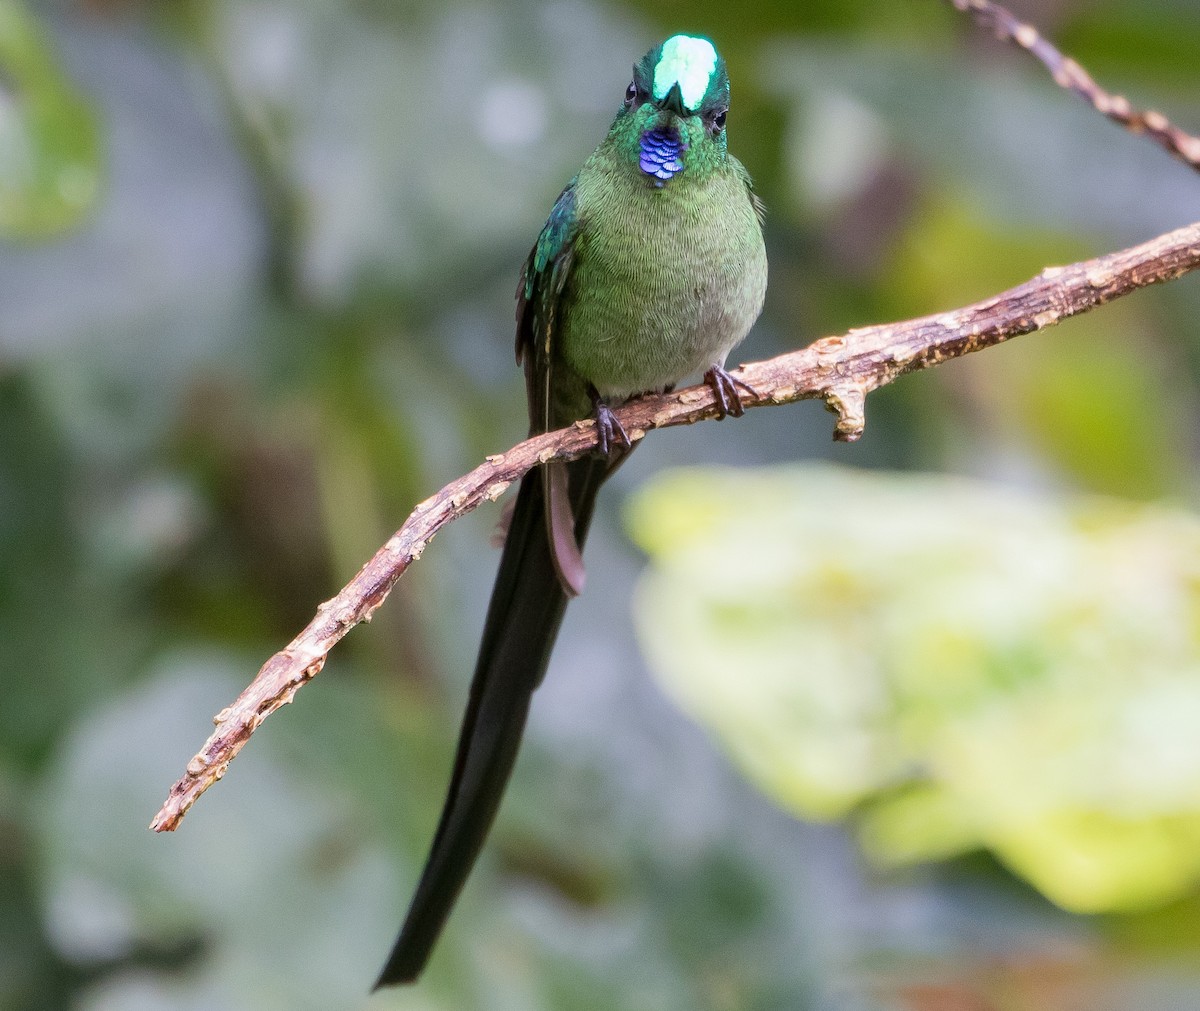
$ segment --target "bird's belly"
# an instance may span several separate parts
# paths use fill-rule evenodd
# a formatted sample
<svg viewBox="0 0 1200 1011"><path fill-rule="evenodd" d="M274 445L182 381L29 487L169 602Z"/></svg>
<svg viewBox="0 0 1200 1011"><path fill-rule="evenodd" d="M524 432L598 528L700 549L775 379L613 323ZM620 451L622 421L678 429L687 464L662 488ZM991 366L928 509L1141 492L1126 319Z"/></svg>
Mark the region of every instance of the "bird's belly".
<svg viewBox="0 0 1200 1011"><path fill-rule="evenodd" d="M568 366L609 401L664 388L724 361L727 354L745 336L761 310L766 284L766 263L760 228L739 179L734 181L740 190L711 194L721 213L705 214L707 200L694 201L684 210L662 199L662 191L647 194L650 199L581 237L571 287L564 300L559 352Z"/></svg>

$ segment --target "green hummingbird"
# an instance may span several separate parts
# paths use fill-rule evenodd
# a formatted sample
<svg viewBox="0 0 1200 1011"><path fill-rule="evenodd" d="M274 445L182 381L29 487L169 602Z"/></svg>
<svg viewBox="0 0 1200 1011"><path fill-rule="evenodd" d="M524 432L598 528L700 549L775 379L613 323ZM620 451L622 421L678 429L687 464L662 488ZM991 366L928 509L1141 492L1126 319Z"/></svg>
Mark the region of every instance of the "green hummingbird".
<svg viewBox="0 0 1200 1011"><path fill-rule="evenodd" d="M744 166L727 151L726 120L731 92L725 63L708 39L677 34L652 49L633 67L633 77L606 138L561 193L524 265L517 291L516 355L525 372L531 435L553 430L592 416L598 429L598 453L573 462L544 464L522 479L487 615L445 806L405 922L376 986L412 982L419 976L485 840L515 761L533 692L542 681L567 602L584 588L582 553L598 489L633 447L610 408L639 394L666 391L689 375L704 373L723 415L743 413L737 382L724 369L725 359L759 317L766 291L767 265L762 229L763 209Z"/></svg>

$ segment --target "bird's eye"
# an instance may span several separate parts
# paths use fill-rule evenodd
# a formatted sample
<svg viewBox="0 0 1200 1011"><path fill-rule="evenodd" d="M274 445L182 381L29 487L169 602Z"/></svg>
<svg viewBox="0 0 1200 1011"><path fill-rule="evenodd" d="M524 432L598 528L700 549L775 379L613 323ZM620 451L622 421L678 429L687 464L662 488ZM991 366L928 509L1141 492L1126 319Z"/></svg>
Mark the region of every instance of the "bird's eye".
<svg viewBox="0 0 1200 1011"><path fill-rule="evenodd" d="M712 121L714 132L719 132L725 128L727 112L727 110L722 109L714 116Z"/></svg>
<svg viewBox="0 0 1200 1011"><path fill-rule="evenodd" d="M635 83L631 82L626 91L624 102L625 107L628 108L632 106L638 95L638 90Z"/></svg>

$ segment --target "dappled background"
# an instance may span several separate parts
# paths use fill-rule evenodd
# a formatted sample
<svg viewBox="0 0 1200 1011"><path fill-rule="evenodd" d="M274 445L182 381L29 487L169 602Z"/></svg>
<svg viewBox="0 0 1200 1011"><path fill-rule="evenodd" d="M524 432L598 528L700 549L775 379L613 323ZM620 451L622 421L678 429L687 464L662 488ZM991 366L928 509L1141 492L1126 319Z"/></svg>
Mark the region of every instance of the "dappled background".
<svg viewBox="0 0 1200 1011"><path fill-rule="evenodd" d="M1103 253L1198 218L1200 178L1055 88L1042 69L933 0L728 3L272 0L0 2L0 1008L359 1008L394 937L436 820L495 561L492 506L441 534L374 619L339 646L324 673L267 725L173 836L144 827L223 707L427 494L523 434L523 381L511 358L516 271L556 194L605 131L639 54L675 30L711 34L730 62L730 141L767 201L771 285L765 314L737 358L761 358L850 327L949 308L1025 280L1044 266ZM591 542L589 591L571 610L497 829L420 988L373 996L371 1006L431 1009L928 1009L1189 1008L1200 998L1200 499L1193 476L1200 416L1200 286L1186 278L1045 333L906 379L870 397L864 441L834 446L829 415L810 403L652 436L605 492ZM1200 9L1194 0L1059 0L1018 6L1112 88L1200 129Z"/></svg>

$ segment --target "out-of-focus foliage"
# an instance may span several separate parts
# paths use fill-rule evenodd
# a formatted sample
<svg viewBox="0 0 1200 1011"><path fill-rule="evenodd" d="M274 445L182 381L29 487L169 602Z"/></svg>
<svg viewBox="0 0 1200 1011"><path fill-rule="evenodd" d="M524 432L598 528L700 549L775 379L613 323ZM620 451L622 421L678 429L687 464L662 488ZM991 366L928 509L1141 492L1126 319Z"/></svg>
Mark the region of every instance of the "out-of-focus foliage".
<svg viewBox="0 0 1200 1011"><path fill-rule="evenodd" d="M656 478L631 504L632 532L654 563L640 582L635 615L649 657L676 701L716 734L742 769L785 806L806 817L838 818L857 811L867 849L885 863L939 858L985 846L1059 904L1081 912L1147 907L1185 895L1200 879L1200 760L1194 729L1200 719L1200 516L1179 510L1100 499L1058 501L959 478L861 473L810 466L759 471L696 469ZM714 574L711 560L724 554L736 562Z"/></svg>
<svg viewBox="0 0 1200 1011"><path fill-rule="evenodd" d="M291 707L273 717L171 838L144 827L222 708L423 498L524 430L523 382L512 361L512 297L518 267L554 198L605 130L639 54L674 30L710 33L728 58L735 89L728 134L767 203L771 285L765 316L738 357L761 357L851 326L949 307L1024 280L1047 264L1109 250L1198 216L1195 174L1104 121L944 4L769 0L730 12L727 2L192 0L169 4L0 0L0 1008L358 1008L394 936L436 820L496 556L488 544L498 509L449 529ZM1186 279L1060 328L896 384L870 398L868 436L855 447L831 447L824 412L800 406L648 439L606 491L589 544L590 590L571 609L497 828L421 987L369 997L374 1006L458 1009L911 1009L943 1000L1026 1009L1198 1006L1196 892L1164 908L1097 919L1063 913L998 864L975 857L870 871L851 832L782 815L658 689L630 636L629 592L642 563L615 520L621 496L663 465L717 461L761 465L828 455L858 465L964 473L1023 489L1032 515L1055 514L1041 497L1099 491L1135 503L1171 496L1194 506L1200 292ZM1026 9L1113 88L1190 123L1200 106L1189 3L1108 1ZM925 858L952 849L929 810L948 811L948 785L898 767L853 813L870 847ZM1095 781L1093 803L1152 780L1141 813L1164 810L1175 709L1148 733L1147 763ZM1071 776L1072 749L1022 741L1017 759L980 751L960 774L1015 774L1041 755L1030 802ZM1035 858L1112 838L1071 820L1035 847ZM993 846L997 811L980 809L954 846ZM738 707L772 707L737 668ZM953 710L922 668L925 712ZM978 670L969 658L937 667L949 684ZM698 592L738 560L722 549ZM854 505L871 537L874 490ZM861 754L842 775L873 767Z"/></svg>
<svg viewBox="0 0 1200 1011"><path fill-rule="evenodd" d="M64 75L40 26L20 0L0 1L0 237L34 238L57 233L77 223L92 206L98 192L100 171L99 138L91 110Z"/></svg>

